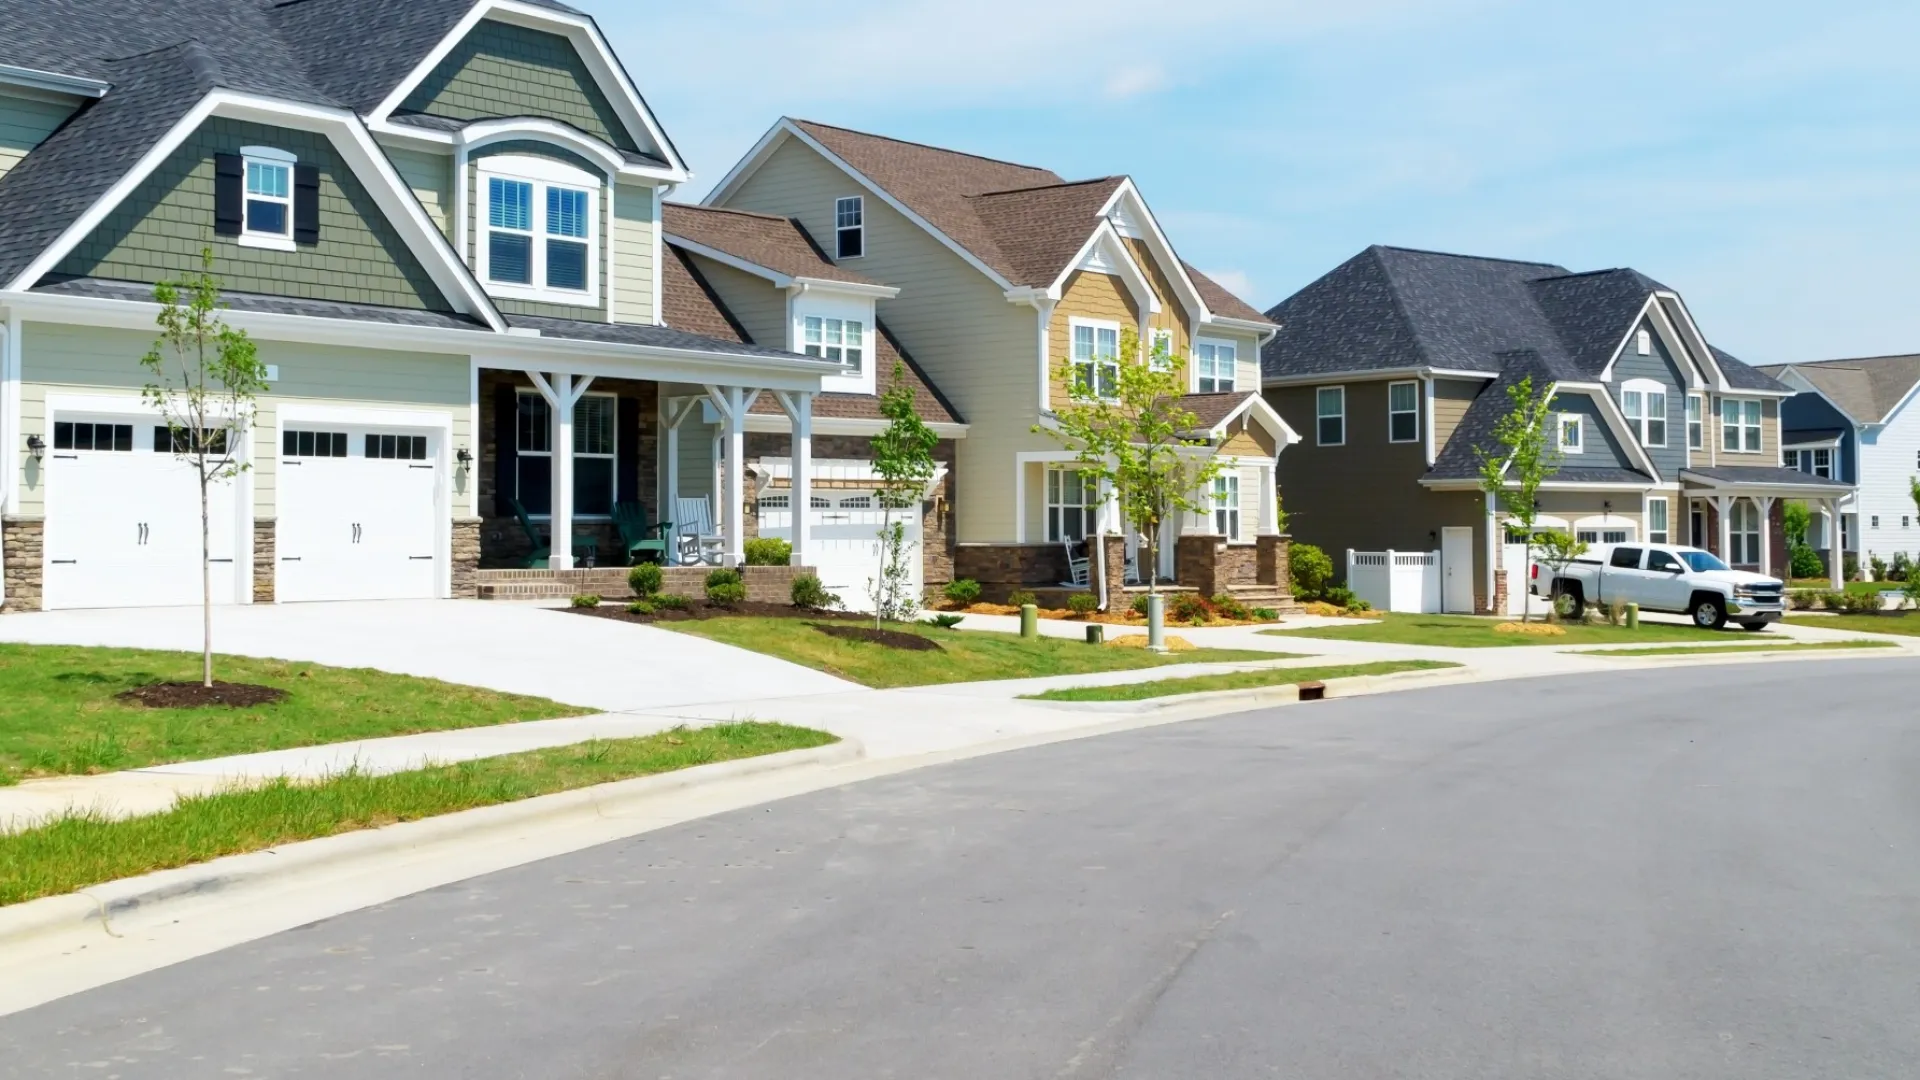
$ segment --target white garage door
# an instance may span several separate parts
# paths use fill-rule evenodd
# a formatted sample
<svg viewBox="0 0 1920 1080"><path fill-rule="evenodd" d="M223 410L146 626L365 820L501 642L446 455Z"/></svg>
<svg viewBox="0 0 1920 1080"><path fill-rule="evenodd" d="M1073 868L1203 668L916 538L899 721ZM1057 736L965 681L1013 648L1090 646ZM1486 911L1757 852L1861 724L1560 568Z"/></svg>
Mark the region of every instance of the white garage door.
<svg viewBox="0 0 1920 1080"><path fill-rule="evenodd" d="M275 528L276 600L287 601L429 598L438 595L439 569L438 489L440 433L394 427L367 427L318 423L283 425L277 475L277 520Z"/></svg>
<svg viewBox="0 0 1920 1080"><path fill-rule="evenodd" d="M56 413L52 441L46 460L46 520L44 546L44 606L48 608L189 605L202 602L200 498L195 467L174 457L169 430L145 416ZM235 481L215 481L209 492L209 566L214 603L233 603L237 595Z"/></svg>
<svg viewBox="0 0 1920 1080"><path fill-rule="evenodd" d="M870 582L879 576L881 552L879 534L884 518L877 499L871 492L816 491L812 498L812 528L806 558L813 565L827 590L839 595L849 609L872 610ZM792 541L792 517L790 492L774 492L762 496L759 502L759 532L762 536ZM923 588L920 514L917 506L892 511L891 520L906 522L906 539L911 545L911 593L917 597Z"/></svg>

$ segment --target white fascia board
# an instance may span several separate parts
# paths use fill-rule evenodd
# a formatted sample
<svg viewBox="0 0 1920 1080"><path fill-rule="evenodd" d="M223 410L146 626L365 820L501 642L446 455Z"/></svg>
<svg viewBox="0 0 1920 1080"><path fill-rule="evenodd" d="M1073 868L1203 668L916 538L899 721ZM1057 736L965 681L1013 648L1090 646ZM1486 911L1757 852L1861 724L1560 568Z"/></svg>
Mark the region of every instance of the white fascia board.
<svg viewBox="0 0 1920 1080"><path fill-rule="evenodd" d="M7 286L7 291L23 291L50 271L209 117L218 116L324 134L363 182L374 176L379 181L365 183L377 204L420 260L439 289L464 313L480 319L497 331L507 326L485 293L355 114L349 111L297 104L227 91L213 91L187 112L142 158Z"/></svg>
<svg viewBox="0 0 1920 1080"><path fill-rule="evenodd" d="M625 159L616 148L567 124L540 118L509 118L478 121L452 134L453 146L463 146L472 151L497 142L530 138L559 145L592 161L606 174L618 173L625 164Z"/></svg>
<svg viewBox="0 0 1920 1080"><path fill-rule="evenodd" d="M802 293L824 293L864 299L892 299L899 295L900 289L892 286L801 276L791 278L792 288Z"/></svg>
<svg viewBox="0 0 1920 1080"><path fill-rule="evenodd" d="M1123 200L1128 201L1148 229L1147 244L1174 285L1192 321L1197 323L1206 321L1211 314L1196 286L1131 178L1126 177L1100 211L1103 218L1111 214L1115 206Z"/></svg>
<svg viewBox="0 0 1920 1080"><path fill-rule="evenodd" d="M1372 369L1326 373L1263 377L1262 387L1276 387L1298 385L1329 385L1344 382L1357 382L1424 377L1453 378L1489 382L1498 378L1498 373L1424 367L1410 367L1390 369Z"/></svg>
<svg viewBox="0 0 1920 1080"><path fill-rule="evenodd" d="M1004 290L1014 290L1018 287L987 265L971 252L908 207L880 186L786 118L782 118L702 202L705 206L723 206L736 188L753 174L785 139L796 139L848 176L884 203L933 237Z"/></svg>
<svg viewBox="0 0 1920 1080"><path fill-rule="evenodd" d="M1202 326L1217 327L1224 330L1255 333L1258 339L1258 344L1263 345L1277 335L1281 328L1276 324L1228 317L1208 313L1201 321Z"/></svg>
<svg viewBox="0 0 1920 1080"><path fill-rule="evenodd" d="M1583 393L1598 404L1603 418L1622 446L1626 448L1638 466L1651 477L1660 477L1660 471L1654 465L1646 450L1638 441L1638 435L1628 425L1618 404L1604 386L1595 383L1573 382L1556 382L1549 390L1549 400L1563 391Z"/></svg>
<svg viewBox="0 0 1920 1080"><path fill-rule="evenodd" d="M83 98L98 99L104 97L111 87L110 82L7 64L0 64L0 85Z"/></svg>
<svg viewBox="0 0 1920 1080"><path fill-rule="evenodd" d="M1126 285L1143 312L1158 314L1161 310L1160 302L1143 271L1131 256L1112 223L1102 218L1095 225L1087 239L1057 277L1043 292L1047 297L1056 301L1061 299L1066 281L1079 270L1096 249L1100 249L1107 258L1115 263L1117 274Z"/></svg>
<svg viewBox="0 0 1920 1080"><path fill-rule="evenodd" d="M1211 437L1222 437L1231 423L1244 415L1250 415L1284 445L1298 444L1302 439L1260 394L1252 393L1208 432Z"/></svg>
<svg viewBox="0 0 1920 1080"><path fill-rule="evenodd" d="M663 237L666 243L767 281L776 287L784 289L794 284L795 278L720 250L675 234L668 233Z"/></svg>
<svg viewBox="0 0 1920 1080"><path fill-rule="evenodd" d="M605 165L605 150L611 146L571 126L537 117L478 120L473 127L484 126L519 131L521 136L559 142ZM462 145L475 146L477 141L471 137L472 127L458 131L445 131L418 127L389 120L367 121L367 128L382 140L400 143L411 149L451 151ZM634 164L614 150L610 171L622 179L672 184L678 174L671 168ZM516 136L506 135L485 140L489 142Z"/></svg>
<svg viewBox="0 0 1920 1080"><path fill-rule="evenodd" d="M1831 449L1838 448L1842 440L1842 436L1835 436L1829 439L1797 442L1787 442L1783 440L1780 449L1785 450L1818 449Z"/></svg>
<svg viewBox="0 0 1920 1080"><path fill-rule="evenodd" d="M591 18L511 0L480 0L368 116L371 121L384 122L479 22L489 19L566 36L631 133L646 135L670 166L661 178L679 184L690 178L690 172Z"/></svg>
<svg viewBox="0 0 1920 1080"><path fill-rule="evenodd" d="M1678 313L1680 328L1693 345L1703 371L1710 374L1714 390L1724 392L1731 389L1717 360L1714 356L1709 342L1705 339L1685 302L1676 292L1659 292L1654 295L1664 302L1670 302Z"/></svg>
<svg viewBox="0 0 1920 1080"><path fill-rule="evenodd" d="M870 419L822 417L817 414L812 418L813 435L874 436L887 429L888 421ZM745 426L749 432L770 433L788 433L791 429L791 422L785 415L763 414L750 414ZM925 425L941 439L958 439L966 437L969 425L929 422Z"/></svg>

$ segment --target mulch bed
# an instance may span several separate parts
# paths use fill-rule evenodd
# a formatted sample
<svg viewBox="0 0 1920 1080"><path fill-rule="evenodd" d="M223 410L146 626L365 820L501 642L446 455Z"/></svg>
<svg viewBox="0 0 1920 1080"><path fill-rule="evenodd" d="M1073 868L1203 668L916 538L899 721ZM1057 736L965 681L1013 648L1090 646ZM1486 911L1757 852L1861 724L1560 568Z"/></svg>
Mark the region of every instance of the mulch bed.
<svg viewBox="0 0 1920 1080"><path fill-rule="evenodd" d="M217 706L244 708L276 703L290 696L286 690L254 684L235 684L216 681L211 688L199 682L173 682L150 684L127 690L115 696L118 700L151 708L178 709Z"/></svg>
<svg viewBox="0 0 1920 1080"><path fill-rule="evenodd" d="M838 625L824 624L815 624L815 629L837 639L865 642L908 651L944 651L944 647L931 639L916 634L843 623Z"/></svg>
<svg viewBox="0 0 1920 1080"><path fill-rule="evenodd" d="M632 614L625 609L634 599L630 598L609 598L595 608L564 608L572 613L637 623L669 622L740 616L748 616L821 620L859 620L872 618L853 612L827 611L799 608L789 604L744 601L727 606L714 605L702 599L693 599L686 609L657 608L652 614Z"/></svg>

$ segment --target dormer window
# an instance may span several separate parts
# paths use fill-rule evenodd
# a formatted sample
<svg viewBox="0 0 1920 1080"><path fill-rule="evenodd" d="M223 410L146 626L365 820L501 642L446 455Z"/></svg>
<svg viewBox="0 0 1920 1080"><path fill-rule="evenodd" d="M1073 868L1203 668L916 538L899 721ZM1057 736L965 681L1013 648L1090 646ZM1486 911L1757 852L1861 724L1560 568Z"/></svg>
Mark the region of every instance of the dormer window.
<svg viewBox="0 0 1920 1080"><path fill-rule="evenodd" d="M859 321L809 316L804 319L804 350L806 354L844 363L857 375L862 369L864 354L864 325Z"/></svg>
<svg viewBox="0 0 1920 1080"><path fill-rule="evenodd" d="M836 259L844 259L864 257L864 207L863 196L837 198L835 210L836 244Z"/></svg>
<svg viewBox="0 0 1920 1080"><path fill-rule="evenodd" d="M1230 342L1197 341L1194 345L1197 371L1197 389L1199 393L1212 393L1233 392L1236 382L1236 347Z"/></svg>
<svg viewBox="0 0 1920 1080"><path fill-rule="evenodd" d="M483 159L480 169L479 235L476 246L476 268L491 292L506 297L564 304L591 305L598 304L599 181L587 173L546 159L525 157Z"/></svg>
<svg viewBox="0 0 1920 1080"><path fill-rule="evenodd" d="M296 240L311 243L318 240L317 169L299 167L295 155L272 147L246 146L237 154L215 154L215 234L234 237L241 246L287 251L296 251Z"/></svg>
<svg viewBox="0 0 1920 1080"><path fill-rule="evenodd" d="M1648 356L1652 354L1652 333L1644 328L1636 332L1636 351L1639 356Z"/></svg>
<svg viewBox="0 0 1920 1080"><path fill-rule="evenodd" d="M290 237L292 212L291 186L291 165L287 163L250 159L246 160L246 182L245 235L284 238Z"/></svg>

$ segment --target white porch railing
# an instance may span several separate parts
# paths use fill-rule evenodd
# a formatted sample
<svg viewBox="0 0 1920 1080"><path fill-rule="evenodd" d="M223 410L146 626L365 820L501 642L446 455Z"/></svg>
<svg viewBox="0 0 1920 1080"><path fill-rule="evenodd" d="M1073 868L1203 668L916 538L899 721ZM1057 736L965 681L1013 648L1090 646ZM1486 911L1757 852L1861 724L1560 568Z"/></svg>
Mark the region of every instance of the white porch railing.
<svg viewBox="0 0 1920 1080"><path fill-rule="evenodd" d="M1347 584L1354 594L1378 610L1408 613L1437 613L1441 610L1442 588L1440 552L1402 552L1390 550L1379 552L1360 552L1350 549L1347 553Z"/></svg>

